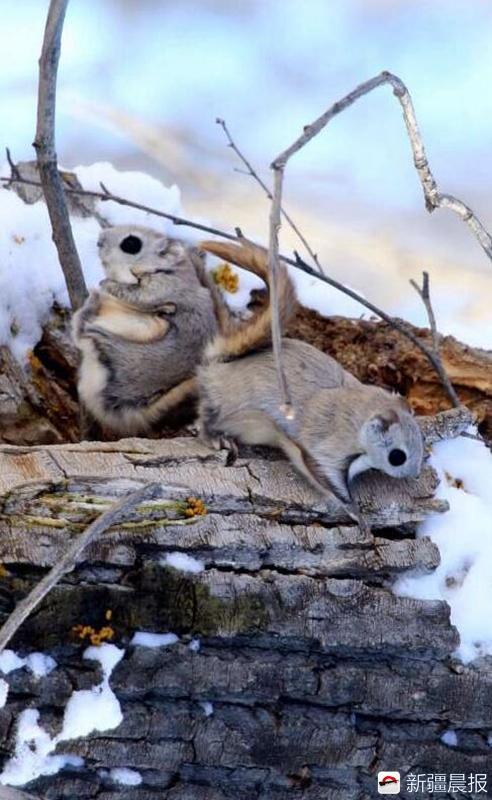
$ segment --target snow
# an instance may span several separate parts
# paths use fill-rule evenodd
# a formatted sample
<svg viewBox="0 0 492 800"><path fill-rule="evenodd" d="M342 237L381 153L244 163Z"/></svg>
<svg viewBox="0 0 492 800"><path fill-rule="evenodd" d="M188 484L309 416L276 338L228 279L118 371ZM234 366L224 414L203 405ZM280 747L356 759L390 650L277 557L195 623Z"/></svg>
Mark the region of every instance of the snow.
<svg viewBox="0 0 492 800"><path fill-rule="evenodd" d="M76 756L64 755L51 755L58 741L57 737L53 738L39 725L39 711L35 709L26 709L19 715L17 727L15 755L6 763L3 771L0 775L0 784L18 786L23 785L42 775L51 775L68 765L81 766L84 760Z"/></svg>
<svg viewBox="0 0 492 800"><path fill-rule="evenodd" d="M194 652L198 652L200 649L201 644L200 639L196 638L192 639L188 646L191 651Z"/></svg>
<svg viewBox="0 0 492 800"><path fill-rule="evenodd" d="M13 650L4 650L0 655L0 671L6 674L17 669L26 668L30 670L36 678L40 678L50 673L57 665L55 660L49 656L42 653L37 652L29 654L26 658L21 658Z"/></svg>
<svg viewBox="0 0 492 800"><path fill-rule="evenodd" d="M9 685L4 679L0 679L0 709L4 707L6 703L7 698L9 689Z"/></svg>
<svg viewBox="0 0 492 800"><path fill-rule="evenodd" d="M109 771L109 776L112 781L121 785L132 786L139 786L142 782L142 777L139 772L128 768L114 768Z"/></svg>
<svg viewBox="0 0 492 800"><path fill-rule="evenodd" d="M300 302L307 307L316 311L325 316L337 315L358 318L362 316L371 316L371 312L359 303L335 288L312 276L292 267L289 267L289 274L292 278L296 287L297 295ZM364 295L356 289L346 286L359 294Z"/></svg>
<svg viewBox="0 0 492 800"><path fill-rule="evenodd" d="M490 613L492 606L492 454L481 441L460 437L438 443L433 446L430 462L437 471L440 481L436 496L449 502L450 510L445 513L432 515L418 527L418 536L429 536L440 550L441 562L436 570L428 574L407 574L398 579L394 587L396 594L430 600L446 600L451 607L451 620L460 633L460 645L455 655L465 663L485 655L492 655L492 621Z"/></svg>
<svg viewBox="0 0 492 800"><path fill-rule="evenodd" d="M446 731L441 735L441 741L446 745L450 747L456 747L458 743L457 735L455 731L450 729Z"/></svg>
<svg viewBox="0 0 492 800"><path fill-rule="evenodd" d="M158 180L144 173L135 171L118 171L109 162L99 162L88 166L75 167L74 171L84 189L101 192L101 181L112 194L121 196L125 199L145 205L176 216L182 215L180 193L178 186L166 187ZM146 225L176 236L176 227L168 220L131 207L123 206L111 201L97 200L95 209L113 225ZM184 238L180 228L179 238Z"/></svg>
<svg viewBox="0 0 492 800"><path fill-rule="evenodd" d="M159 561L161 565L170 566L179 571L194 573L200 573L205 569L205 565L200 561L184 553L178 552L173 552L166 555L165 559Z"/></svg>
<svg viewBox="0 0 492 800"><path fill-rule="evenodd" d="M10 650L4 650L0 655L0 669L5 675L12 671L23 667L25 663L24 659L20 658L14 651Z"/></svg>
<svg viewBox="0 0 492 800"><path fill-rule="evenodd" d="M36 652L27 656L25 660L25 665L33 674L37 679L45 676L55 669L57 665L55 660L47 654Z"/></svg>
<svg viewBox="0 0 492 800"><path fill-rule="evenodd" d="M66 705L61 733L53 737L39 725L39 711L35 709L26 709L19 715L17 727L15 753L6 763L0 777L0 784L20 786L42 775L53 775L66 766L78 767L83 765L83 759L67 754L51 755L60 742L81 737L95 731L104 731L117 727L123 719L119 702L109 686L111 672L124 655L124 651L111 644L104 644L99 647L88 647L83 654L83 658L100 661L103 673L103 681L89 690L74 691Z"/></svg>
<svg viewBox="0 0 492 800"><path fill-rule="evenodd" d="M200 705L204 712L207 717L212 715L214 712L213 704L207 701L205 701L200 703Z"/></svg>
<svg viewBox="0 0 492 800"><path fill-rule="evenodd" d="M13 192L0 189L0 216L2 220L0 235L0 344L8 345L18 360L23 361L40 338L42 326L46 320L54 301L64 306L68 306L68 296L62 272L58 262L56 250L51 239L51 230L47 211L42 201L28 206ZM89 286L94 285L102 278L102 268L99 263L96 244L100 227L94 219L73 219L73 232Z"/></svg>
<svg viewBox="0 0 492 800"><path fill-rule="evenodd" d="M99 661L102 667L104 677L102 682L88 690L80 690L73 693L68 702L65 711L62 731L60 735L60 740L72 739L87 735L94 731L101 731L116 728L121 722L123 718L119 702L109 686L109 677L112 671L123 655L125 651L111 644L106 644L99 647L88 647L82 656L87 659Z"/></svg>
<svg viewBox="0 0 492 800"><path fill-rule="evenodd" d="M173 633L160 634L147 632L136 632L131 640L130 644L134 646L139 646L153 648L169 646L178 642L179 641L179 637Z"/></svg>

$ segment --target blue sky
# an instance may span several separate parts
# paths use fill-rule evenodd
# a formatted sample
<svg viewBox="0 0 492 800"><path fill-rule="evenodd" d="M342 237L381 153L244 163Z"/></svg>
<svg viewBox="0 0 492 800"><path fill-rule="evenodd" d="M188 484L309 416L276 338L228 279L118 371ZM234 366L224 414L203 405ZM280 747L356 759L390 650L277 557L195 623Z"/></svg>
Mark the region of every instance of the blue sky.
<svg viewBox="0 0 492 800"><path fill-rule="evenodd" d="M414 0L407 2L344 0L267 0L243 2L184 2L179 4L147 0L126 3L115 0L71 0L65 29L60 87L89 100L109 101L113 106L152 121L182 125L195 131L197 136L213 143L219 135L212 122L217 115L225 116L241 134L251 152L265 163L291 140L302 125L359 82L386 68L397 73L410 85L430 154L438 172L472 186L491 171L485 163L472 169L488 153L490 137L486 122L492 111L490 84L492 73L492 4L484 0ZM298 158L299 167L321 170L343 183L350 171L357 172L355 185L362 193L370 180L382 179L397 201L404 202L394 183L407 175L407 148L398 108L386 90L380 90L332 124L331 129ZM35 0L15 4L2 0L3 44L0 54L0 89L3 109L2 136L26 150L32 137L36 71L46 3ZM69 152L72 137L81 137L66 118L60 101L60 150ZM101 135L96 126L88 124L84 134L90 142ZM14 105L11 113L5 114L8 101Z"/></svg>

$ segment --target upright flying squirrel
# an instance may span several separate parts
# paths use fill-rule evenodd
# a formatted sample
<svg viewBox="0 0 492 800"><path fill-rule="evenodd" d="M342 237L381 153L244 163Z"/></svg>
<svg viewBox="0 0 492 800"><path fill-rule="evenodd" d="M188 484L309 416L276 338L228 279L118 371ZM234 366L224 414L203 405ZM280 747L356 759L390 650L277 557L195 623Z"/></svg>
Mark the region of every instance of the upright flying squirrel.
<svg viewBox="0 0 492 800"><path fill-rule="evenodd" d="M205 345L216 335L217 325L214 306L220 307L220 297L211 298L218 291L207 281L203 253L177 240L169 238L156 231L141 226L118 226L104 230L100 235L98 245L106 277L73 318L73 338L81 353L78 386L79 396L89 411L98 422L120 435L130 435L147 431L186 398L195 396L197 390L195 372Z"/></svg>
<svg viewBox="0 0 492 800"><path fill-rule="evenodd" d="M404 399L379 388L361 383L332 358L307 343L292 339L282 339L282 361L295 414L294 420L287 419L281 410L282 403L274 360L270 345L271 309L269 304L250 321L239 325L230 321L206 348L198 376L200 391L200 426L205 439L213 441L223 435L247 444L272 446L282 449L297 469L323 494L332 493L348 508L353 508L349 485L357 474L373 467L395 478L418 477L422 466L423 444L420 429ZM268 273L265 251L245 241L242 246L209 241L200 243L201 248L226 260L254 271L267 281ZM282 265L279 277L279 310L283 327L292 318L297 306L295 290L286 270Z"/></svg>

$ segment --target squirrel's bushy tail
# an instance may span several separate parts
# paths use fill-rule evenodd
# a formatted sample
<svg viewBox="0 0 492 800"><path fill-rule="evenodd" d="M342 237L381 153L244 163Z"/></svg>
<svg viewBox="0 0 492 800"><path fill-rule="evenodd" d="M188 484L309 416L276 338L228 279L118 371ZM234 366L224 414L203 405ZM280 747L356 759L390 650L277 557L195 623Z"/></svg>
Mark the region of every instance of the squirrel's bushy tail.
<svg viewBox="0 0 492 800"><path fill-rule="evenodd" d="M222 307L216 308L220 332L206 349L204 358L208 361L238 358L271 343L271 331L272 311L270 301L267 306L261 309L249 320L238 322L229 314L224 313ZM258 275L268 284L269 279L268 262L268 254L266 250L242 238L240 244L216 241L205 241L200 243L200 248L216 256ZM284 264L279 265L278 293L280 322L283 330L293 317L298 307L295 289Z"/></svg>

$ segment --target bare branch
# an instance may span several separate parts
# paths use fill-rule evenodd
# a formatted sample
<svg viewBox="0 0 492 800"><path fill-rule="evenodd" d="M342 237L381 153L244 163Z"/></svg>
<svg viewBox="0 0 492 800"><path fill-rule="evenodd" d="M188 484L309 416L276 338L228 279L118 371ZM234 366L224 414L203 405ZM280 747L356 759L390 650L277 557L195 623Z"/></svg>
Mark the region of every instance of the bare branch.
<svg viewBox="0 0 492 800"><path fill-rule="evenodd" d="M331 286L360 304L380 318L414 344L426 357L435 371L439 374L433 351L412 332L405 321L392 317L367 299L348 287L327 275L321 273L301 258L296 252L295 259L280 254L279 258L285 263ZM177 226L189 227L212 234L231 241L236 241L244 237L240 228L236 226L234 234L161 211L113 194L107 189L103 192L73 188L66 188L65 192L96 198L105 201L112 201L118 204L144 211L150 214L167 219ZM36 186L41 186L39 182L22 178L0 177L0 182L8 183L19 183Z"/></svg>
<svg viewBox="0 0 492 800"><path fill-rule="evenodd" d="M343 98L334 104L312 123L304 127L303 133L285 150L276 157L271 165L275 175L270 218L270 235L269 266L272 297L277 298L278 266L279 255L278 242L278 233L281 223L283 180L286 166L289 160L307 144L335 117L359 99L381 85L390 84L401 106L413 154L415 166L423 189L426 206L429 211L439 207L449 208L457 213L469 226L488 256L492 259L492 239L473 212L459 200L449 195L440 194L428 163L421 135L419 130L411 97L404 83L396 76L388 72L384 72L361 84ZM278 313L272 313L272 336L282 396L288 404L288 394L281 365L281 335L280 322ZM442 365L435 353L428 350L426 355L442 379L443 375Z"/></svg>
<svg viewBox="0 0 492 800"><path fill-rule="evenodd" d="M141 501L155 497L160 492L160 485L155 483L146 485L127 495L117 502L88 526L82 534L75 536L67 550L55 565L23 600L19 602L15 609L0 630L0 654L25 620L63 576L74 568L79 558L88 544L122 519Z"/></svg>
<svg viewBox="0 0 492 800"><path fill-rule="evenodd" d="M8 184L8 186L16 179L21 178L21 174L17 166L13 160L11 154L10 149L6 146L6 155L7 161L11 170L11 179Z"/></svg>
<svg viewBox="0 0 492 800"><path fill-rule="evenodd" d="M53 238L64 275L71 304L74 310L82 305L87 294L87 290L80 261L71 229L70 220L62 183L58 170L55 142L55 116L57 75L63 25L68 0L51 0L48 13L39 65L38 103L36 136L34 142L42 185L53 233Z"/></svg>
<svg viewBox="0 0 492 800"><path fill-rule="evenodd" d="M279 243L278 235L281 224L280 220L281 208L282 172L274 171L274 191L270 215L268 260L270 299L271 307L272 349L278 377L281 400L280 409L287 419L292 419L295 415L282 363L282 335L281 320L278 302Z"/></svg>
<svg viewBox="0 0 492 800"><path fill-rule="evenodd" d="M432 340L432 347L435 359L436 366L441 382L453 405L458 408L462 405L455 390L443 365L440 353L439 342L439 335L437 329L435 316L430 296L429 279L429 274L424 270L423 277L422 288L412 279L410 283L420 297L425 307L428 317Z"/></svg>
<svg viewBox="0 0 492 800"><path fill-rule="evenodd" d="M249 160L239 148L235 142L224 119L217 117L216 122L223 130L228 141L228 145L238 157L245 166L247 170L242 170L235 168L235 171L253 178L258 183L265 193L268 199L272 200L272 193L267 185L260 176ZM320 271L325 274L325 270L321 264L316 253L312 249L309 243L290 215L281 207L281 214L299 239L307 252Z"/></svg>
<svg viewBox="0 0 492 800"><path fill-rule="evenodd" d="M401 107L413 155L414 162L422 187L427 210L431 212L437 208L446 208L451 210L467 223L486 254L492 261L492 237L484 227L470 208L457 198L448 194L441 194L429 166L421 134L418 125L412 100L408 90L402 80L392 73L386 71L361 84L340 100L335 103L315 121L305 127L301 136L275 159L271 167L283 171L289 159L321 131L332 119L365 95L382 85L390 84Z"/></svg>

